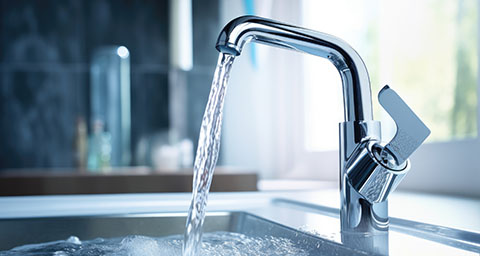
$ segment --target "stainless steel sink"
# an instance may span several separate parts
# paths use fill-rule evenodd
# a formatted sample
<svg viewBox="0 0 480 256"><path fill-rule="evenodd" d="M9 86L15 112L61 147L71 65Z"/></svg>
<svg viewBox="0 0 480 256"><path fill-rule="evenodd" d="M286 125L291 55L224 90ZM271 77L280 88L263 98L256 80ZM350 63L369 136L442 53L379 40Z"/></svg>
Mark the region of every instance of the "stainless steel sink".
<svg viewBox="0 0 480 256"><path fill-rule="evenodd" d="M186 213L182 211L188 202L188 194L184 200L182 195L170 195L165 198L142 196L118 196L95 196L93 198L75 197L46 198L14 198L13 204L4 199L0 208L4 213L0 221L0 251L8 250L14 247L27 244L64 240L71 236L77 236L83 241L101 237L105 238L124 237L130 235L140 235L158 237L184 233ZM243 193L236 197L229 195L213 195L211 209L208 213L204 228L205 232L223 231L240 233L253 237L271 236L290 239L295 247L300 248L312 255L365 255L357 246L345 242L340 231L339 210L294 199L263 197L257 193L251 194ZM439 226L391 217L388 245L390 255L478 255L480 251L480 233ZM45 216L45 212L63 215L62 217L34 217ZM100 207L106 201L110 202L109 206ZM26 216L19 219L11 216ZM106 214L115 212L128 214ZM79 211L77 205L83 205Z"/></svg>
<svg viewBox="0 0 480 256"><path fill-rule="evenodd" d="M128 235L141 235L157 237L183 233L186 219L186 214L175 214L169 213L167 214L142 214L95 216L64 217L4 219L0 220L0 251L26 244L39 243L65 239L74 234L82 240L88 240L100 237L107 238L120 237ZM290 239L296 245L313 255L363 255L361 251L345 247L340 244L305 233L296 230L245 212L214 212L207 215L204 226L204 232L224 231L239 233L255 237L273 236Z"/></svg>
<svg viewBox="0 0 480 256"><path fill-rule="evenodd" d="M408 247L419 247L413 250L414 254L421 254L419 249L423 249L425 253L440 255L478 255L480 252L480 233L424 223L392 217L390 219L389 237L390 255L409 255L413 252ZM339 210L334 208L302 202L294 200L280 199L274 199L272 203L277 206L289 209L296 209L301 212L308 213L306 212L314 213L317 218L330 218L327 222L332 222L339 219ZM337 231L327 231L324 227L317 235L326 235L334 233L340 234L337 237L329 238L341 244L340 233ZM319 223L325 223L324 221Z"/></svg>

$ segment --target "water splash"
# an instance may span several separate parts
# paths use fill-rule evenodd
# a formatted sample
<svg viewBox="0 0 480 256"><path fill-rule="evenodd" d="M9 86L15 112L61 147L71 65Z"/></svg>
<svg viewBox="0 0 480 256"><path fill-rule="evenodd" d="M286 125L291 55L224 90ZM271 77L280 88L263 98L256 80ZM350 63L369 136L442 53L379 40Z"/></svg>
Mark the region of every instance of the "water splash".
<svg viewBox="0 0 480 256"><path fill-rule="evenodd" d="M8 251L0 251L0 256L50 255L67 256L174 256L181 255L183 239L181 235L176 235L158 238L136 235L123 237L106 239L100 238L87 241L80 241L77 237L72 237L66 240L62 240L40 244L26 245L14 248ZM199 252L202 256L213 256L234 255L257 256L290 255L305 256L310 254L305 250L291 240L286 238L268 236L254 237L242 234L230 232L214 232L205 234L202 245ZM76 238L74 243L71 239Z"/></svg>
<svg viewBox="0 0 480 256"><path fill-rule="evenodd" d="M234 60L234 56L228 54L220 53L212 84L208 101L203 118L200 132L198 146L194 166L194 173L192 195L192 199L187 220L184 236L183 253L184 256L196 256L201 244L202 236L202 230L205 214L205 209L208 198L208 194L212 180L214 170L218 157L219 152L224 100L230 70Z"/></svg>

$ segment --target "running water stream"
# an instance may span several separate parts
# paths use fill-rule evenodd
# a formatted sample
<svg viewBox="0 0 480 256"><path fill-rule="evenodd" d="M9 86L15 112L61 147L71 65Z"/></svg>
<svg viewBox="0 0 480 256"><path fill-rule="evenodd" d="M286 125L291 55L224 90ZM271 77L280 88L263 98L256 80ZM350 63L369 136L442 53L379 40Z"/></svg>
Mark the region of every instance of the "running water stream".
<svg viewBox="0 0 480 256"><path fill-rule="evenodd" d="M208 198L208 194L212 180L215 166L218 158L220 143L224 101L230 70L234 60L234 56L228 54L220 53L212 84L208 102L203 116L194 166L194 171L192 195L192 199L187 219L185 233L184 233L183 256L195 256L201 247L202 233L202 228L205 216L205 210Z"/></svg>

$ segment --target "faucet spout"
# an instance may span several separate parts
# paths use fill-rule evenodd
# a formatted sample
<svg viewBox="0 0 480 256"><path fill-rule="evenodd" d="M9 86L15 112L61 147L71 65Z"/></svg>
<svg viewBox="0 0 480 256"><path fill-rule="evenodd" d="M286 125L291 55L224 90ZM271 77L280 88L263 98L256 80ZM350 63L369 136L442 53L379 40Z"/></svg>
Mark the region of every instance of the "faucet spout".
<svg viewBox="0 0 480 256"><path fill-rule="evenodd" d="M216 45L217 50L221 52L236 55L240 55L245 44L250 41L293 50L326 58L332 62L339 72L341 76L343 86L344 108L344 118L346 122L355 121L373 120L370 84L367 68L359 55L352 47L342 40L336 37L326 34L294 26L255 16L243 16L235 19L230 22L224 27L219 36Z"/></svg>

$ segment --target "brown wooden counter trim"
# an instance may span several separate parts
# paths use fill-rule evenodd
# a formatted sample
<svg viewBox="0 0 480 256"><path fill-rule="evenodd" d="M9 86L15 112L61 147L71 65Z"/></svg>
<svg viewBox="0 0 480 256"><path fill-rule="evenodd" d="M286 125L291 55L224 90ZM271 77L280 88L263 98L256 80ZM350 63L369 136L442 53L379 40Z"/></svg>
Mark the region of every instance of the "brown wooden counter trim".
<svg viewBox="0 0 480 256"><path fill-rule="evenodd" d="M144 173L140 174L124 173L91 174L69 173L61 172L63 173L50 173L46 174L34 173L27 174L23 173L16 175L12 173L0 175L0 196L43 195L82 194L101 194L124 193L146 193L169 192L191 192L192 188L192 173ZM257 173L223 173L219 172L214 175L211 191L256 191L258 178Z"/></svg>

